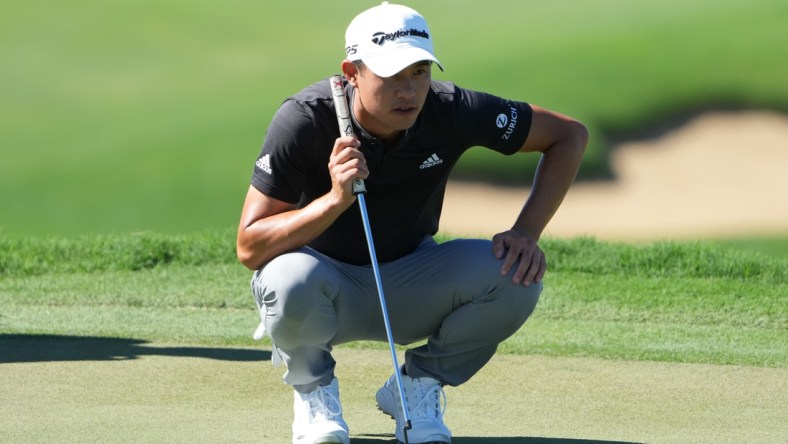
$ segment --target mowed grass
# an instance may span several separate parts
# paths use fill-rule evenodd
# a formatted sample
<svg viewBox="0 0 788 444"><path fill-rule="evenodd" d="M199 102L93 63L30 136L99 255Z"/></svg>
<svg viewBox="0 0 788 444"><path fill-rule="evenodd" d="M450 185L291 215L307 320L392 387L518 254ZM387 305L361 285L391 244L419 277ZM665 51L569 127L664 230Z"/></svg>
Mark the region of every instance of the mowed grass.
<svg viewBox="0 0 788 444"><path fill-rule="evenodd" d="M542 243L551 264L543 296L533 316L518 333L503 343L497 356L469 384L446 390L449 401L446 419L460 444L611 442L780 442L787 431L785 422L788 322L788 268L786 260L706 243L613 244L582 238L570 240L547 239ZM250 337L259 320L247 284L251 273L236 263L232 253L233 232L226 230L179 236L147 233L73 238L12 236L0 239L0 425L8 442L290 442L292 393L280 380L283 369L270 366L270 342L254 343ZM373 393L392 371L386 344L364 342L339 346L335 351L345 410L355 444L392 443L393 422L375 410Z"/></svg>
<svg viewBox="0 0 788 444"><path fill-rule="evenodd" d="M122 233L143 230L177 233L234 225L268 121L283 98L315 80L335 74L342 55L344 29L352 16L369 5L348 1L311 3L306 9L285 1L250 2L137 2L105 3L81 0L66 3L44 0L16 3L0 19L0 95L0 202L3 208L0 227L3 232L39 234ZM439 0L414 5L429 19L445 73L436 72L436 78L453 80L460 85L539 104L579 118L591 128L592 140L581 177L605 177L610 139L652 128L656 124L708 107L788 109L788 59L779 56L788 37L783 18L788 15L788 4L781 0L684 2L677 0L639 4L618 0L588 3L503 1L481 7L478 2ZM526 183L537 157L505 158L472 150L457 168L458 176Z"/></svg>
<svg viewBox="0 0 788 444"><path fill-rule="evenodd" d="M0 338L0 361L11 354L11 362L0 363L0 425L5 442L44 443L56 442L289 443L293 392L280 382L281 369L272 367L266 352L248 347L189 346L114 339L45 337L35 336L18 339ZM750 367L504 355L497 355L472 381L458 388L446 388L448 402L445 418L454 435L454 444L493 444L692 443L781 442L788 429L784 421L787 370ZM388 351L338 348L335 353L345 419L349 422L352 444L393 444L394 422L375 409L374 392L392 373Z"/></svg>
<svg viewBox="0 0 788 444"><path fill-rule="evenodd" d="M593 357L617 359L785 367L788 363L788 350L784 345L788 328L788 268L785 260L703 243L658 243L641 246L601 242L581 237L573 240L546 240L543 245L551 264L538 310L524 328L501 347L503 353ZM160 341L233 345L251 345L249 337L259 321L248 288L250 272L234 262L231 231L217 231L194 235L171 236L151 234L120 236L84 236L78 239L45 239L19 236L0 240L0 326L4 333L27 334L92 335ZM362 342L361 347L382 347Z"/></svg>

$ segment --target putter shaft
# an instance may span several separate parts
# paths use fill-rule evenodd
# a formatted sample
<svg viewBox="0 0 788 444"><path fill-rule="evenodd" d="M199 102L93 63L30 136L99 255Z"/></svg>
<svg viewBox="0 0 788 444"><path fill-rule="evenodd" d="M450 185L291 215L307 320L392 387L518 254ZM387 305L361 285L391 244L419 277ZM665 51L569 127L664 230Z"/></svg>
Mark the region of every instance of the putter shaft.
<svg viewBox="0 0 788 444"><path fill-rule="evenodd" d="M408 431L412 428L411 421L406 402L399 363L397 358L395 346L380 275L379 267L377 259L365 201L366 188L363 179L355 178L352 185L353 194L357 197L360 210L379 298L394 369L394 374L400 397L400 404L405 422L404 431L405 444L408 444ZM342 77L337 75L329 79L336 112L340 134L344 136L355 137L343 83Z"/></svg>

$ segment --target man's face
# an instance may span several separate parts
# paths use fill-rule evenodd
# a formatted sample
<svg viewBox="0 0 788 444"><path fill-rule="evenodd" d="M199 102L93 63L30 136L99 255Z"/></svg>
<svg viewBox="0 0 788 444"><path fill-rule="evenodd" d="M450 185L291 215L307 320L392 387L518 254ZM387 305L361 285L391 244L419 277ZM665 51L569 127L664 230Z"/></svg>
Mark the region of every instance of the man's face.
<svg viewBox="0 0 788 444"><path fill-rule="evenodd" d="M359 123L370 133L385 140L395 137L402 131L413 126L423 106L430 87L431 77L431 62L424 61L412 64L392 77L384 78L378 76L369 69L363 66L359 69L356 79L356 89L354 97L354 114Z"/></svg>

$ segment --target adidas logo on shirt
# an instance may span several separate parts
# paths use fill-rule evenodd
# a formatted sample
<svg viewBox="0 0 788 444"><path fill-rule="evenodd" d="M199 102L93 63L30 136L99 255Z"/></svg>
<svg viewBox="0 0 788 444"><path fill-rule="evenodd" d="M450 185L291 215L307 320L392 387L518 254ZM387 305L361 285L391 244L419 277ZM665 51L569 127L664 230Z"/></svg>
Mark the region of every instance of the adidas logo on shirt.
<svg viewBox="0 0 788 444"><path fill-rule="evenodd" d="M263 171L269 174L272 174L272 169L270 165L270 154L266 154L261 158L256 161L256 166L262 170Z"/></svg>
<svg viewBox="0 0 788 444"><path fill-rule="evenodd" d="M420 165L420 169L424 169L432 167L443 163L443 160L434 153L431 156Z"/></svg>

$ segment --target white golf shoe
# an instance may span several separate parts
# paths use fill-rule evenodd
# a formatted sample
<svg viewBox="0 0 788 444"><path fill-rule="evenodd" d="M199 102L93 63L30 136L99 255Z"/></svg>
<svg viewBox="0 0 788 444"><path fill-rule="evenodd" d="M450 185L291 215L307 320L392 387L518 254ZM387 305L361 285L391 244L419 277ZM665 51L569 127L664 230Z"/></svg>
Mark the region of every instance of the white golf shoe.
<svg viewBox="0 0 788 444"><path fill-rule="evenodd" d="M412 427L407 433L409 443L451 443L451 433L442 420L446 405L446 396L438 380L429 377L413 378L402 374L402 383ZM405 442L404 428L405 421L399 399L399 392L395 376L393 374L388 381L377 391L376 398L379 409L396 420L395 438L400 442Z"/></svg>
<svg viewBox="0 0 788 444"><path fill-rule="evenodd" d="M349 429L342 415L342 409L339 398L338 380L334 378L329 386L320 386L310 393L304 394L294 391L294 421L292 426L293 436L292 444L349 444Z"/></svg>

